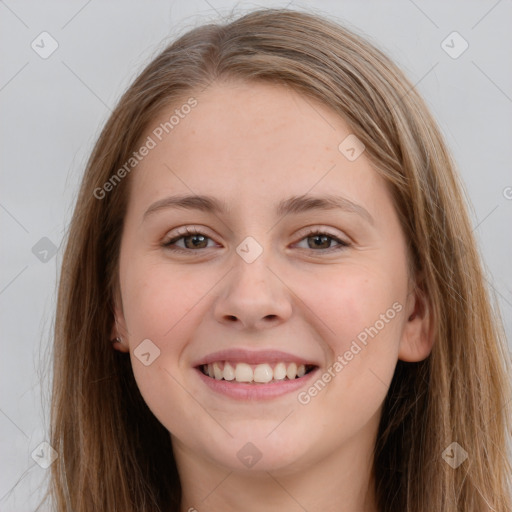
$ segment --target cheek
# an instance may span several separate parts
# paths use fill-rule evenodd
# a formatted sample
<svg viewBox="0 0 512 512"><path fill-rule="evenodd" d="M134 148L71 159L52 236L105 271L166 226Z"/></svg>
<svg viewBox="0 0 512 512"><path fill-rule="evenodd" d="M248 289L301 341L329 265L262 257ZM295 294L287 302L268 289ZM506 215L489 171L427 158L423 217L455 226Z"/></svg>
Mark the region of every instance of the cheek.
<svg viewBox="0 0 512 512"><path fill-rule="evenodd" d="M324 277L318 276L315 280L315 292L307 304L317 316L327 327L324 332L324 341L329 355L328 366L318 377L321 381L307 391L302 397L302 404L314 402L313 408L320 414L324 411L336 418L345 418L347 410L357 412L356 417L366 417L374 413L380 402L384 399L398 359L399 343L404 321L404 307L403 302L406 292L406 277L381 268L377 269L365 266L349 265ZM338 404L341 409L332 409L332 403ZM304 295L305 290L299 292Z"/></svg>
<svg viewBox="0 0 512 512"><path fill-rule="evenodd" d="M165 263L156 265L134 266L128 269L126 275L130 277L125 282L123 304L125 317L132 342L136 343L140 340L147 338L154 340L161 348L165 348L169 339L177 340L181 338L175 334L180 332L187 323L188 317L193 317L194 307L207 292L211 285L197 273L174 268Z"/></svg>
<svg viewBox="0 0 512 512"><path fill-rule="evenodd" d="M137 266L133 260L133 266L127 266L125 270L123 308L129 334L131 364L136 382L143 399L157 419L171 432L182 432L184 426L194 422L194 416L201 415L201 410L195 408L187 392L180 366L181 354L193 335L194 328L200 321L200 299L212 286L207 279L201 278L196 273L180 271L170 267L167 263L154 265L149 264ZM143 340L150 340L154 345L149 345L147 350L150 354L150 364L146 365L137 355L142 353L138 349ZM153 360L153 354L158 354ZM174 411L180 411L178 415Z"/></svg>
<svg viewBox="0 0 512 512"><path fill-rule="evenodd" d="M183 411L190 408L190 398L183 390L183 368L180 364L182 354L202 320L204 304L201 299L207 300L207 296L218 277L196 270L177 268L166 262L156 264L138 261L134 257L123 270L123 310L128 332L131 361L135 379L143 398L157 418L165 424L169 425L169 403L173 403L173 408ZM139 359L143 340L150 340L151 344L144 342L148 348L143 353L150 352L149 360L154 361L146 366L143 361L149 357Z"/></svg>
<svg viewBox="0 0 512 512"><path fill-rule="evenodd" d="M384 268L378 268L353 264L348 264L329 272L319 272L309 278L297 276L293 289L307 307L304 311L311 310L313 319L312 324L325 326L323 333L333 352L340 354L349 349L353 340L358 339L362 342L376 335L375 326L379 334L386 332L394 336L382 336L396 339L400 324L396 319L401 317L396 311L400 306L393 307L393 303L400 303L405 296L406 286L405 273L403 277Z"/></svg>

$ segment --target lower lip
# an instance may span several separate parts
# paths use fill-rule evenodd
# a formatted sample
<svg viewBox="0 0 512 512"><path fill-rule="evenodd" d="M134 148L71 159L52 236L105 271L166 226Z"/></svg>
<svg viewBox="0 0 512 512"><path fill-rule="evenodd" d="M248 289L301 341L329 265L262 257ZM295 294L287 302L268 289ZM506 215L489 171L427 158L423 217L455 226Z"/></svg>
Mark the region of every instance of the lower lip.
<svg viewBox="0 0 512 512"><path fill-rule="evenodd" d="M272 399L290 393L295 392L307 384L317 372L320 368L316 368L302 377L291 380L286 380L263 384L251 384L234 381L219 380L206 376L200 369L195 368L201 380L214 391L220 394L239 400L261 400Z"/></svg>

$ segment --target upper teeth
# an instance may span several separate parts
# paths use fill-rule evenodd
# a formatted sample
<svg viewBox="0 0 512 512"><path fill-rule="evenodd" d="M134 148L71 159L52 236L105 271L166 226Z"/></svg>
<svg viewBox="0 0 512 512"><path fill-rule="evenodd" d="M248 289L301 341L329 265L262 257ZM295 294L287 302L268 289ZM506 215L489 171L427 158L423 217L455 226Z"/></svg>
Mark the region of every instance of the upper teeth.
<svg viewBox="0 0 512 512"><path fill-rule="evenodd" d="M213 378L219 380L223 379L229 381L235 380L238 382L246 382L267 383L273 380L283 380L287 378L290 380L304 376L306 372L306 368L304 364L278 362L273 369L270 364L266 363L255 365L254 368L250 365L246 363L238 363L233 365L228 362L215 362L207 365L203 365L203 372Z"/></svg>

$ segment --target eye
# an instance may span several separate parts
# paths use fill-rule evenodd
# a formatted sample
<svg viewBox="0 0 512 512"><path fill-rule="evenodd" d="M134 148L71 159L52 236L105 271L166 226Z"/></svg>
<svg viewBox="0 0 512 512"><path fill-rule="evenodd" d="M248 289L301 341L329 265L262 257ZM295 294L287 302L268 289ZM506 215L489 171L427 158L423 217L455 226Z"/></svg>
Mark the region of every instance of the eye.
<svg viewBox="0 0 512 512"><path fill-rule="evenodd" d="M207 249L210 238L195 228L187 227L181 230L178 235L162 243L162 247L171 251L182 252L189 252L194 249ZM307 249L315 250L315 252L329 252L343 249L350 246L351 244L337 237L319 229L309 230L301 240L305 240L312 239L312 243L308 243ZM183 239L184 247L180 247L175 244ZM335 241L339 245L335 247L331 247L331 241Z"/></svg>
<svg viewBox="0 0 512 512"><path fill-rule="evenodd" d="M321 249L318 251L314 251L317 252L328 251L328 252L340 250L344 249L350 246L350 243L328 233L318 229L314 229L307 232L301 240L306 240L311 239L311 244L308 240L306 249ZM331 247L331 242L334 241L338 243L338 246L334 247Z"/></svg>
<svg viewBox="0 0 512 512"><path fill-rule="evenodd" d="M188 249L207 249L207 241L209 238L195 228L186 227L178 234L180 235L162 243L162 246L172 251L183 252L187 252ZM176 243L183 239L184 243L184 248L179 246L173 247Z"/></svg>

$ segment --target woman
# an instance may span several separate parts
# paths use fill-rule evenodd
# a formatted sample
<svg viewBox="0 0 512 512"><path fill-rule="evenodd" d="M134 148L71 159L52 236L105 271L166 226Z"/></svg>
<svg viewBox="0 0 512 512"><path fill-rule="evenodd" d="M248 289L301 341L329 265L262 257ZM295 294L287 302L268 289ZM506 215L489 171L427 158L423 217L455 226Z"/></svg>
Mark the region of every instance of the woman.
<svg viewBox="0 0 512 512"><path fill-rule="evenodd" d="M437 126L413 86L386 56L355 34L315 15L269 8L253 12L225 25L204 25L185 34L151 62L122 97L99 138L87 167L71 225L62 270L56 322L51 444L60 455L52 467L51 495L58 511L313 510L446 512L511 511L508 441L511 435L509 362L499 318L491 308L459 178Z"/></svg>

